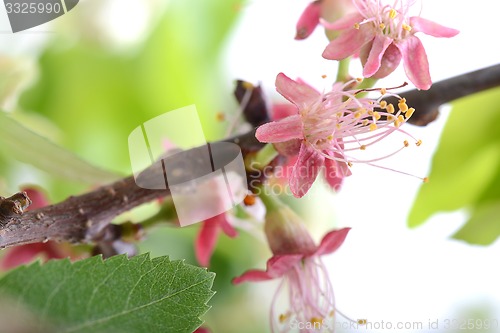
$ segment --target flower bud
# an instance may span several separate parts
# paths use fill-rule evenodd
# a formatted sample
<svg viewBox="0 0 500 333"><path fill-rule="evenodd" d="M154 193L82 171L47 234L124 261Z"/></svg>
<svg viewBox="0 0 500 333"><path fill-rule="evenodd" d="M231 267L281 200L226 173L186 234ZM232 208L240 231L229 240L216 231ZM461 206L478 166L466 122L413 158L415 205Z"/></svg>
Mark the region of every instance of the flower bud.
<svg viewBox="0 0 500 333"><path fill-rule="evenodd" d="M291 209L273 197L260 196L265 205L267 212L265 218L264 230L273 255L298 254L309 255L315 252L316 247L312 238L298 215Z"/></svg>

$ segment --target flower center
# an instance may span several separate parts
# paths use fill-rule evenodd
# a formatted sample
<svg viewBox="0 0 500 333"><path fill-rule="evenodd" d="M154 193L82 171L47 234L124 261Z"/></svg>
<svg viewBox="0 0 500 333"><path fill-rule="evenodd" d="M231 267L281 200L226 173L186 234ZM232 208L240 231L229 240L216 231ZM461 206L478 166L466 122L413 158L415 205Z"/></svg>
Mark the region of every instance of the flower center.
<svg viewBox="0 0 500 333"><path fill-rule="evenodd" d="M354 3L358 10L365 19L360 22L355 24L355 28L358 29L365 24L370 24L376 32L384 35L396 40L400 40L406 38L410 33L412 29L409 23L408 14L408 10L412 2L408 3L405 0L399 1L400 5L398 10L391 6L387 5L382 5L380 0L375 1L371 0L366 1L360 0L355 0Z"/></svg>

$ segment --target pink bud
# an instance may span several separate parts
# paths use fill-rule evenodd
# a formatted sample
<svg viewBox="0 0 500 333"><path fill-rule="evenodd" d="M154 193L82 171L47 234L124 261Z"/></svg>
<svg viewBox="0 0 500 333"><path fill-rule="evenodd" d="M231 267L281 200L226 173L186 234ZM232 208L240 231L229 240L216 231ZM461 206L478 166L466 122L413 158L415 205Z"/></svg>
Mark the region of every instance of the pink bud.
<svg viewBox="0 0 500 333"><path fill-rule="evenodd" d="M318 24L319 24L321 12L321 0L316 1L312 2L307 6L302 14L299 19L296 26L296 34L295 39L300 40L305 39L310 36L315 29Z"/></svg>

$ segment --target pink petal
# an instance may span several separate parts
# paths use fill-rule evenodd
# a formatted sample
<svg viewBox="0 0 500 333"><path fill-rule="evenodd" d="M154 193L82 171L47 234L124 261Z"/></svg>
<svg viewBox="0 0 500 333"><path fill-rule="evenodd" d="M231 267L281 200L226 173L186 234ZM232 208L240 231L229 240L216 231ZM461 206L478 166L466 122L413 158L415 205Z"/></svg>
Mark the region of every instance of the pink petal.
<svg viewBox="0 0 500 333"><path fill-rule="evenodd" d="M297 161L293 168L289 181L289 185L293 195L298 198L300 198L306 194L316 179L319 172L323 166L325 158L304 142L301 147Z"/></svg>
<svg viewBox="0 0 500 333"><path fill-rule="evenodd" d="M294 139L299 139L303 138L303 126L302 121L300 115L294 115L283 119L264 124L257 128L256 133L256 137L259 141L264 142L281 142L288 141Z"/></svg>
<svg viewBox="0 0 500 333"><path fill-rule="evenodd" d="M393 72L397 68L401 61L402 57L401 53L394 43L391 43L386 50L382 59L380 69L372 76L375 78L383 78L387 76Z"/></svg>
<svg viewBox="0 0 500 333"><path fill-rule="evenodd" d="M231 225L227 219L227 217L226 213L223 213L213 218L217 218L219 220L219 224L222 230L227 236L232 238L237 237L238 233L235 228Z"/></svg>
<svg viewBox="0 0 500 333"><path fill-rule="evenodd" d="M278 152L278 153L284 156L290 157L297 156L299 153L303 140L301 139L294 139L289 141L276 143L275 142L274 147Z"/></svg>
<svg viewBox="0 0 500 333"><path fill-rule="evenodd" d="M337 165L339 162L329 159L325 159L325 178L327 182L334 191L339 191L344 177L339 172Z"/></svg>
<svg viewBox="0 0 500 333"><path fill-rule="evenodd" d="M359 52L362 46L370 41L374 38L373 33L371 32L362 25L359 30L353 28L342 33L340 35L338 38L332 40L328 45L324 51L322 55L324 58L332 60L341 60L346 58Z"/></svg>
<svg viewBox="0 0 500 333"><path fill-rule="evenodd" d="M274 279L282 276L300 261L304 256L300 254L296 254L294 255L280 255L274 256L268 260L267 265L266 271L258 270L250 270L244 273L240 276L233 279L232 283L236 285L246 281L255 282L264 281Z"/></svg>
<svg viewBox="0 0 500 333"><path fill-rule="evenodd" d="M272 115L271 113L272 120L279 120L285 118L289 116L298 114L298 110L296 106L291 104L276 104L272 105Z"/></svg>
<svg viewBox="0 0 500 333"><path fill-rule="evenodd" d="M372 44L371 49L366 62L363 68L363 77L370 77L374 75L380 68L382 59L387 48L392 43L393 39L383 35L377 35L374 39Z"/></svg>
<svg viewBox="0 0 500 333"><path fill-rule="evenodd" d="M399 49L403 57L403 61L406 74L409 80L419 89L428 90L432 84L432 83L429 71L429 66L425 50L420 40L416 36L411 36L403 40L397 42L396 45Z"/></svg>
<svg viewBox="0 0 500 333"><path fill-rule="evenodd" d="M321 255L333 253L335 251L342 245L347 235L351 228L342 228L344 229L334 230L326 234L323 238L315 254L319 256Z"/></svg>
<svg viewBox="0 0 500 333"><path fill-rule="evenodd" d="M294 81L281 72L277 76L275 84L277 91L288 100L296 105L300 109L305 108L320 98L320 93L314 89L310 86L301 82Z"/></svg>
<svg viewBox="0 0 500 333"><path fill-rule="evenodd" d="M217 242L219 231L219 222L217 218L213 217L203 222L196 240L195 243L195 253L197 260L201 266L208 267L211 257L214 251L215 246Z"/></svg>
<svg viewBox="0 0 500 333"><path fill-rule="evenodd" d="M331 30L345 30L351 28L353 28L356 23L359 23L363 21L363 16L358 13L353 13L344 16L338 20L334 22L331 23L321 19L320 22L326 29Z"/></svg>
<svg viewBox="0 0 500 333"><path fill-rule="evenodd" d="M412 32L422 32L428 35L436 37L443 37L448 38L456 36L460 31L455 29L446 27L432 21L419 17L410 17L410 25L412 28Z"/></svg>
<svg viewBox="0 0 500 333"><path fill-rule="evenodd" d="M0 269L4 270L8 270L31 262L36 258L40 256L44 257L45 260L52 259L58 259L66 257L59 249L55 243L51 242L47 242L45 243L35 243L17 246L10 249L8 251L2 258L0 262Z"/></svg>
<svg viewBox="0 0 500 333"><path fill-rule="evenodd" d="M295 40L301 40L307 38L315 29L319 22L321 11L321 5L320 1L313 1L307 6L302 14L299 19L296 26L296 33Z"/></svg>

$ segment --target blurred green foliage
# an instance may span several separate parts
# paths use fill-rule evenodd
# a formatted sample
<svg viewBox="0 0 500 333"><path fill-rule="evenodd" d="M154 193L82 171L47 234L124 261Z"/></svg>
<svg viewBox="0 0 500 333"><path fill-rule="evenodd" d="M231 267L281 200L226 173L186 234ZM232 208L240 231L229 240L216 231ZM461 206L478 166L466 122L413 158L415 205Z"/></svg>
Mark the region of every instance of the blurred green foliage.
<svg viewBox="0 0 500 333"><path fill-rule="evenodd" d="M471 214L468 222L452 237L474 244L488 245L495 241L500 235L500 133L497 128L500 121L500 89L493 89L488 91L458 100L451 104L453 108L442 134L438 148L433 159L429 183L422 185L415 202L409 215L409 226L414 227L420 225L433 214L442 211L452 211L464 208Z"/></svg>

